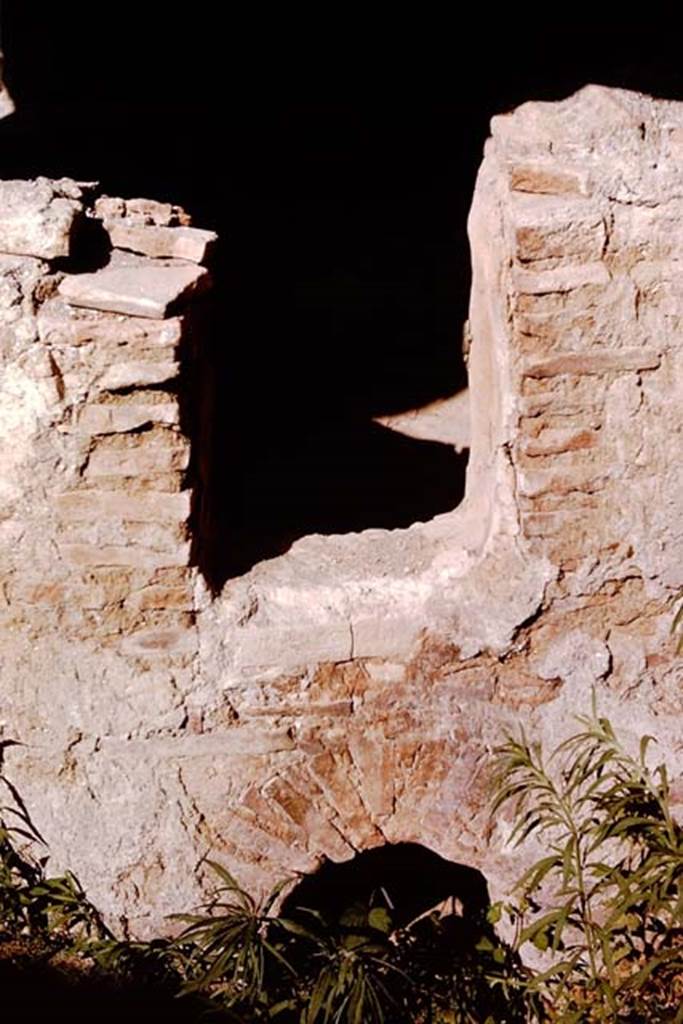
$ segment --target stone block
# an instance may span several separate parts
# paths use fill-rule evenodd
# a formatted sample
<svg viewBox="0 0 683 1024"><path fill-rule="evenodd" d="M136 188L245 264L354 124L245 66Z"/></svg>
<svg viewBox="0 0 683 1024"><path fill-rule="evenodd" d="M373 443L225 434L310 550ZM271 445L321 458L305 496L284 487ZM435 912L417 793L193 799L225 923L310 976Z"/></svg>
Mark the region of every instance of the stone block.
<svg viewBox="0 0 683 1024"><path fill-rule="evenodd" d="M122 640L122 650L126 653L140 657L176 655L180 654L191 655L196 652L198 643L196 633L184 623L177 625L161 626L135 631Z"/></svg>
<svg viewBox="0 0 683 1024"><path fill-rule="evenodd" d="M98 379L98 385L103 390L116 390L137 387L141 388L166 383L173 380L178 376L180 365L175 361L140 361L115 363L107 368Z"/></svg>
<svg viewBox="0 0 683 1024"><path fill-rule="evenodd" d="M131 316L74 306L57 296L42 304L37 319L40 337L43 342L52 346L80 346L94 344L100 349L115 349L108 358L115 359L114 353L122 346L127 346L129 350L175 349L182 340L184 322L182 317L173 317L159 322L145 317Z"/></svg>
<svg viewBox="0 0 683 1024"><path fill-rule="evenodd" d="M149 578L149 584L158 585L173 587L193 584L195 577L195 570L190 568L167 567L156 570Z"/></svg>
<svg viewBox="0 0 683 1024"><path fill-rule="evenodd" d="M69 598L73 590L65 581L37 581L29 577L28 579L18 579L11 584L9 591L13 602L19 601L27 604L40 606L44 605L58 607L64 604Z"/></svg>
<svg viewBox="0 0 683 1024"><path fill-rule="evenodd" d="M581 430L554 428L548 428L540 433L536 438L526 441L523 446L524 453L530 457L539 457L583 450L593 448L598 442L599 436L597 431L586 429Z"/></svg>
<svg viewBox="0 0 683 1024"><path fill-rule="evenodd" d="M133 611L140 612L159 609L168 610L184 610L191 611L193 607L193 595L192 588L188 586L165 586L158 584L149 586L129 594L125 598L125 606Z"/></svg>
<svg viewBox="0 0 683 1024"><path fill-rule="evenodd" d="M191 504L191 496L189 491L174 493L149 492L139 493L124 493L117 491L80 490L68 492L55 497L55 506L62 521L79 522L90 522L109 519L124 519L130 522L165 523L185 521L189 516Z"/></svg>
<svg viewBox="0 0 683 1024"><path fill-rule="evenodd" d="M572 263L598 261L602 256L606 241L606 229L602 214L588 200L566 201L552 197L528 196L513 192L510 211L515 241L514 250L516 259L522 263L534 263L539 261L556 260Z"/></svg>
<svg viewBox="0 0 683 1024"><path fill-rule="evenodd" d="M185 492L188 486L187 475L185 471L173 472L151 472L140 476L120 475L114 474L89 478L86 471L83 481L83 490L91 489L113 491L118 490L128 494L163 493L171 494Z"/></svg>
<svg viewBox="0 0 683 1024"><path fill-rule="evenodd" d="M395 799L395 777L392 770L393 762L390 752L377 733L366 732L353 734L349 740L349 750L359 775L359 790L362 801L372 816L381 818L392 813Z"/></svg>
<svg viewBox="0 0 683 1024"><path fill-rule="evenodd" d="M626 348L617 350L604 350L594 349L584 352L559 353L546 359L528 363L522 368L525 377L542 378L553 377L568 374L586 376L657 369L661 362L661 354L653 350L645 348L639 349Z"/></svg>
<svg viewBox="0 0 683 1024"><path fill-rule="evenodd" d="M572 194L585 195L589 194L588 177L585 171L576 170L553 163L536 162L512 164L509 169L509 180L510 188L514 191L532 193L556 195L568 195Z"/></svg>
<svg viewBox="0 0 683 1024"><path fill-rule="evenodd" d="M586 286L607 286L612 279L607 267L601 261L575 265L570 264L543 270L536 270L519 267L513 268L512 279L516 290L522 295L547 295L567 293Z"/></svg>
<svg viewBox="0 0 683 1024"><path fill-rule="evenodd" d="M212 251L217 240L216 232L189 227L168 227L139 225L127 218L106 220L105 226L114 247L142 254L154 258L171 258L190 261L199 264L205 263Z"/></svg>
<svg viewBox="0 0 683 1024"><path fill-rule="evenodd" d="M175 545L172 550L162 551L128 544L122 545L111 545L64 543L59 546L59 552L64 562L75 567L112 567L119 566L152 570L168 566L180 566L189 564L190 550L190 542Z"/></svg>
<svg viewBox="0 0 683 1024"><path fill-rule="evenodd" d="M604 489L608 481L608 474L597 472L595 466L574 463L562 469L553 468L552 464L545 469L518 469L519 493L529 498L550 493L561 495L578 491L586 493L597 493Z"/></svg>
<svg viewBox="0 0 683 1024"><path fill-rule="evenodd" d="M136 401L117 404L89 404L81 408L76 417L76 424L79 431L89 435L130 432L149 424L176 426L179 424L180 412L178 404L175 400L148 404L146 396L139 396Z"/></svg>
<svg viewBox="0 0 683 1024"><path fill-rule="evenodd" d="M94 204L94 214L105 221L116 218L125 218L133 224L140 226L190 226L191 219L184 209L177 205L144 198L123 199L118 197L100 196Z"/></svg>
<svg viewBox="0 0 683 1024"><path fill-rule="evenodd" d="M150 260L142 260L129 264L113 262L95 273L67 276L59 286L59 294L71 305L93 309L156 319L163 319L170 314L171 309L206 290L210 285L210 278L206 270L195 265L178 261L163 263Z"/></svg>
<svg viewBox="0 0 683 1024"><path fill-rule="evenodd" d="M350 774L351 766L347 754L346 758L324 752L314 756L307 762L307 766L328 799L346 825L349 835L354 841L354 845L372 843L379 833L370 820L368 813L351 781Z"/></svg>
<svg viewBox="0 0 683 1024"><path fill-rule="evenodd" d="M155 443L144 435L140 435L142 442L118 447L97 443L90 454L85 471L86 479L105 477L135 477L186 470L189 464L190 453L189 442L181 435L177 435L172 444ZM121 435L124 439L128 435Z"/></svg>
<svg viewBox="0 0 683 1024"><path fill-rule="evenodd" d="M524 536L528 538L537 537L546 537L555 536L565 528L573 513L558 510L546 512L527 512L522 514L521 520Z"/></svg>
<svg viewBox="0 0 683 1024"><path fill-rule="evenodd" d="M94 521L64 522L58 535L58 543L66 543L117 546L129 544L135 547L143 547L158 551L171 552L188 538L185 523L130 522L124 519L108 518Z"/></svg>
<svg viewBox="0 0 683 1024"><path fill-rule="evenodd" d="M48 260L70 255L73 228L82 211L81 191L77 183L65 180L56 183L41 177L33 181L0 181L0 252L4 253L37 257Z"/></svg>
<svg viewBox="0 0 683 1024"><path fill-rule="evenodd" d="M258 787L250 786L242 795L239 808L237 813L254 823L259 830L275 840L291 846L297 844L301 845L302 835L301 831L289 816L278 812L278 804L262 793Z"/></svg>

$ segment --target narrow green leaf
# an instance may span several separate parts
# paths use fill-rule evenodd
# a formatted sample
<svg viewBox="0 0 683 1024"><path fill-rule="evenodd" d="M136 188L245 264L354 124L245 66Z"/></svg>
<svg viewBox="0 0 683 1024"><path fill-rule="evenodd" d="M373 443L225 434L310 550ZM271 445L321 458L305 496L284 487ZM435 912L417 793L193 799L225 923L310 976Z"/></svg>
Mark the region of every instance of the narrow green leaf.
<svg viewBox="0 0 683 1024"><path fill-rule="evenodd" d="M368 923L370 927L388 936L393 929L393 924L391 916L387 909L383 907L376 907L371 909L368 915Z"/></svg>

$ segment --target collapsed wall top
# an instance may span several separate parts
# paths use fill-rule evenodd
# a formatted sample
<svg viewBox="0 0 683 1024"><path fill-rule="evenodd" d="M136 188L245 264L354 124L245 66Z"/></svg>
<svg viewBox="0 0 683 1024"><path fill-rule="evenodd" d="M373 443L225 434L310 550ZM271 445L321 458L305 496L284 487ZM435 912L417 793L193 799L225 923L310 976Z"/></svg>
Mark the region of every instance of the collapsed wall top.
<svg viewBox="0 0 683 1024"><path fill-rule="evenodd" d="M80 254L88 220L101 229L100 244L113 249L108 264L90 273L69 274L59 285L60 294L72 305L129 315L164 319L178 304L209 287L209 273L201 266L209 257L217 239L216 233L192 227L189 216L179 206L143 199L126 200L102 196L96 199L97 185L64 179L57 181L39 178L34 181L0 181L0 253L39 258L47 261L66 260Z"/></svg>

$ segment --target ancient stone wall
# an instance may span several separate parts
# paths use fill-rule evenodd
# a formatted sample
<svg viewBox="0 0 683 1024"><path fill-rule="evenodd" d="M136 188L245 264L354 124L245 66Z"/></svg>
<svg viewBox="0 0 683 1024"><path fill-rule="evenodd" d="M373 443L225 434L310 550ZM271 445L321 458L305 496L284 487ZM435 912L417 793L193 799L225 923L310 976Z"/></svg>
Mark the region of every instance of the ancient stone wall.
<svg viewBox="0 0 683 1024"><path fill-rule="evenodd" d="M681 670L669 634L672 602L683 581L680 453L682 361L683 105L591 86L560 104L531 103L493 121L469 219L473 270L470 373L471 450L465 501L453 512L407 530L306 538L212 596L193 564L189 535L198 528L197 424L202 402L189 385L203 333L192 326L207 273L197 268L211 239L192 232L179 211L156 204L95 199L92 189L67 182L6 185L0 211L2 350L1 452L2 720L5 733L26 745L7 749L6 766L24 793L59 863L70 865L109 914L125 914L139 933L158 927L165 913L190 905L202 883L200 860L209 850L252 889L380 843L413 840L485 872L494 892L503 892L521 856L505 848L506 823L486 818L486 773L490 748L517 722L550 742L566 732L596 686L601 706L631 735L653 732L677 779L674 790L683 803ZM115 249L106 267L74 274L80 222L100 224Z"/></svg>
<svg viewBox="0 0 683 1024"><path fill-rule="evenodd" d="M125 842L126 822L110 809L101 817L89 813L100 801L77 764L76 750L97 747L105 735L116 739L179 729L185 717L183 697L193 689L197 645L189 521L191 512L188 388L197 342L193 334L194 298L209 284L209 274L199 263L215 236L186 226L182 212L161 203L96 200L94 188L67 181L0 184L0 309L2 356L0 383L0 544L2 624L2 725L5 735L21 739L28 762L36 765L34 803L38 812L45 801L54 811L55 852L87 853L89 833L102 858ZM125 784L110 765L108 783L124 802ZM126 247L106 254L107 233L113 245Z"/></svg>

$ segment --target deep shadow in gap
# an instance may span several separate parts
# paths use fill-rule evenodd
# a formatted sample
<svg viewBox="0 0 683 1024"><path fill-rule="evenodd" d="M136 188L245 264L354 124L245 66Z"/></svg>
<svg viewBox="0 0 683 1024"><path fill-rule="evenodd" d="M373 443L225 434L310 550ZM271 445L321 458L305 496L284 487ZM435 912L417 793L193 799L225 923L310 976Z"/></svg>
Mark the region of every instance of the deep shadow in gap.
<svg viewBox="0 0 683 1024"><path fill-rule="evenodd" d="M403 928L447 900L459 901L462 920L480 924L489 906L488 888L483 874L475 869L446 859L418 843L401 842L363 851L344 863L327 861L313 874L305 876L286 897L281 908L283 916L298 916L302 907L320 913L330 925L337 924L345 911L355 905L389 907L395 928Z"/></svg>
<svg viewBox="0 0 683 1024"><path fill-rule="evenodd" d="M260 561L285 553L295 539L310 534L343 534L373 528L396 530L455 509L463 497L467 456L442 442L412 439L373 422L375 417L417 408L460 391L467 384L460 346L469 293L468 253L465 234L466 191L450 203L444 187L423 178L409 188L403 179L384 186L377 163L372 173L357 170L342 182L338 170L325 169L328 193L324 200L279 197L264 210L245 195L235 229L242 244L224 248L216 334L210 359L218 392L207 498L198 562L214 590ZM272 230L264 250L264 234L254 228L263 216Z"/></svg>

